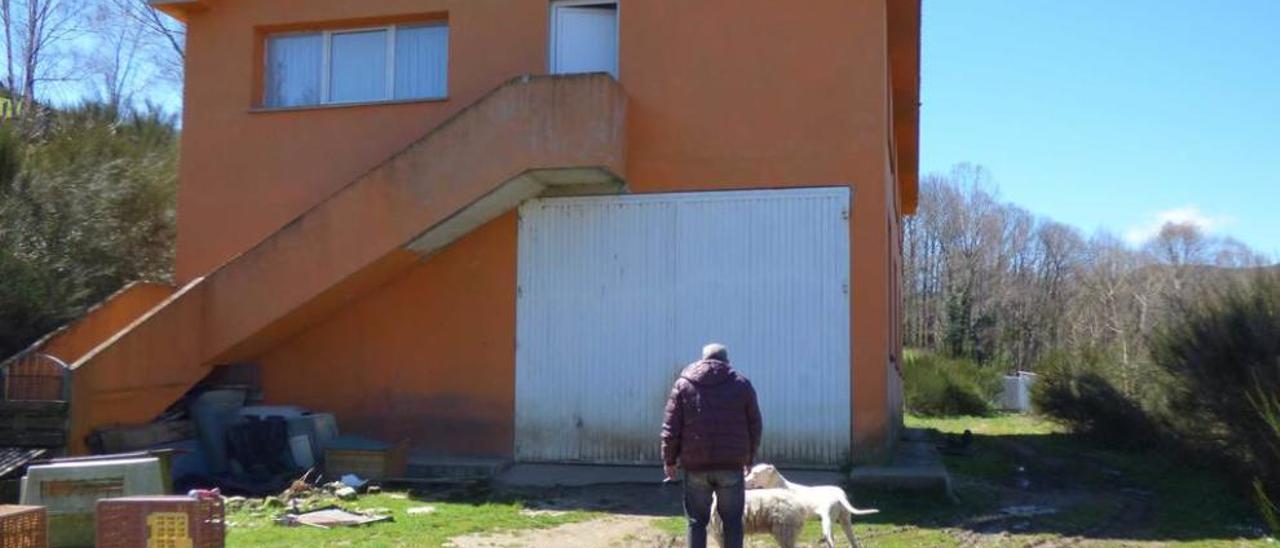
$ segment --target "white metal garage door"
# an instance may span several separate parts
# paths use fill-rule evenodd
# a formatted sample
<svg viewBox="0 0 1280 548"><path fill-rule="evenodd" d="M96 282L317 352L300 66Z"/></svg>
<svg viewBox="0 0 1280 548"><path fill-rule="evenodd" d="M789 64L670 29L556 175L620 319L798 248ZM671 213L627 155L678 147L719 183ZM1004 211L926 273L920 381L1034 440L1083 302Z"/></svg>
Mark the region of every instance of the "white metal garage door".
<svg viewBox="0 0 1280 548"><path fill-rule="evenodd" d="M849 247L849 189L837 188L643 195L533 200L520 209L516 398L516 458L523 461L577 461L601 463L658 463L659 433L664 401L682 366L697 358L702 345L713 340L728 345L731 362L751 379L757 390L765 425L763 457L773 462L834 466L848 457L850 440Z"/></svg>

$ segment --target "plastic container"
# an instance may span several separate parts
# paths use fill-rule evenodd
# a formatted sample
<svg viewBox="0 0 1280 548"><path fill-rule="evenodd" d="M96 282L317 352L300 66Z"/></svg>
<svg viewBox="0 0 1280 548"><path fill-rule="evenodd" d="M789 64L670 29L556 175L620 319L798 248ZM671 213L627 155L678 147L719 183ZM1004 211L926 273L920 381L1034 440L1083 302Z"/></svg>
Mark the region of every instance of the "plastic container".
<svg viewBox="0 0 1280 548"><path fill-rule="evenodd" d="M225 541L225 511L221 500L213 499L205 500L182 496L161 496L157 497L128 497L100 500L97 505L96 547L101 548L167 547L199 548L221 548Z"/></svg>
<svg viewBox="0 0 1280 548"><path fill-rule="evenodd" d="M1005 410L1025 413L1032 410L1031 397L1031 389L1037 378L1036 374L1029 372L1019 371L1012 375L1005 375L1003 379L1003 388L1000 398L1001 407Z"/></svg>
<svg viewBox="0 0 1280 548"><path fill-rule="evenodd" d="M48 523L46 510L42 507L34 506L0 505L0 548L44 548L48 546Z"/></svg>
<svg viewBox="0 0 1280 548"><path fill-rule="evenodd" d="M251 417L261 419L276 417L287 419L299 418L306 414L306 410L300 406L282 405L250 405L240 409L239 414L244 417Z"/></svg>
<svg viewBox="0 0 1280 548"><path fill-rule="evenodd" d="M246 394L245 389L213 389L202 393L190 405L189 412L195 422L196 428L210 472L216 475L225 472L228 467L226 440L226 430L241 419L239 412L244 405Z"/></svg>
<svg viewBox="0 0 1280 548"><path fill-rule="evenodd" d="M171 483L175 486L181 484L186 480L204 478L208 478L211 474L202 444L198 440L192 439L161 444L147 449L150 450L173 450L169 470ZM177 492L185 492L185 489L177 489Z"/></svg>
<svg viewBox="0 0 1280 548"><path fill-rule="evenodd" d="M298 435L289 437L290 449L294 464L300 468L311 468L316 464L312 450L312 442L310 437L306 435Z"/></svg>
<svg viewBox="0 0 1280 548"><path fill-rule="evenodd" d="M339 478L346 474L353 474L363 479L383 480L403 476L407 465L408 442L404 441L393 445L357 436L340 436L326 445L324 470L328 478Z"/></svg>
<svg viewBox="0 0 1280 548"><path fill-rule="evenodd" d="M58 463L30 466L22 483L21 504L44 507L48 510L49 546L84 546L93 544L95 505L99 499L125 496L165 494L162 467L159 459L155 457Z"/></svg>
<svg viewBox="0 0 1280 548"><path fill-rule="evenodd" d="M299 417L288 419L288 433L291 438L304 435L310 439L311 447L311 455L316 459L323 458L325 447L339 435L335 416L331 413L308 413Z"/></svg>

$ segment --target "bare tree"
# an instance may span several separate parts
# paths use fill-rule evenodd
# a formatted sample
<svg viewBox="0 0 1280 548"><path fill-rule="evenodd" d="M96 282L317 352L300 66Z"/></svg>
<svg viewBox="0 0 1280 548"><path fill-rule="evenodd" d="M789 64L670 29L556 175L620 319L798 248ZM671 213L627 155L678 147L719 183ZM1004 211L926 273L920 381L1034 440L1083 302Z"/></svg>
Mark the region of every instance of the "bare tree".
<svg viewBox="0 0 1280 548"><path fill-rule="evenodd" d="M116 109L128 110L141 101L163 101L181 87L184 56L184 32L181 24L158 12L145 0L97 0L93 9L85 10L81 20L89 40L81 40L82 47L76 58L81 87L84 91Z"/></svg>
<svg viewBox="0 0 1280 548"><path fill-rule="evenodd" d="M75 24L80 6L79 0L0 0L0 24L4 29L4 42L6 65L5 81L10 94L17 97L21 104L20 112L30 111L40 91L39 86L47 82L68 81L69 75L62 51L80 31Z"/></svg>
<svg viewBox="0 0 1280 548"><path fill-rule="evenodd" d="M1196 289L1215 284L1231 274L1266 262L1238 241L1207 236L1194 225L1168 225L1152 241L1135 249L1107 232L1086 240L1075 228L1035 216L1025 210L999 200L984 169L962 164L945 175L935 174L922 177L919 210L904 223L903 254L904 344L974 359L1008 369L1032 369L1050 352L1065 351L1074 356L1086 351L1105 357L1118 388L1132 396L1140 390L1152 364L1146 344L1162 320L1173 313L1173 299L1193 297Z"/></svg>
<svg viewBox="0 0 1280 548"><path fill-rule="evenodd" d="M147 48L158 68L160 75L176 84L181 84L185 57L185 29L181 23L159 12L146 0L107 0L112 10L136 26L140 33L139 39Z"/></svg>
<svg viewBox="0 0 1280 548"><path fill-rule="evenodd" d="M93 38L92 47L81 55L79 64L88 88L101 100L114 109L124 109L130 106L138 90L148 85L154 75L144 67L145 31L143 27L112 7L100 5L86 16L87 25Z"/></svg>

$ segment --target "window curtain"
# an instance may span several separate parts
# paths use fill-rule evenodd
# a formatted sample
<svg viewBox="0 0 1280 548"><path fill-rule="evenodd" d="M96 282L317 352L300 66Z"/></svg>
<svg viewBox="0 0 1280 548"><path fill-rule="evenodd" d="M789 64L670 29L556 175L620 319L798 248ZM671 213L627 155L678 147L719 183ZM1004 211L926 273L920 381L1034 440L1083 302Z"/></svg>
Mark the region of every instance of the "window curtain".
<svg viewBox="0 0 1280 548"><path fill-rule="evenodd" d="M320 89L323 40L321 33L296 34L271 37L268 42L268 66L266 72L268 80L264 99L267 106L274 107L285 107L318 104L321 98Z"/></svg>
<svg viewBox="0 0 1280 548"><path fill-rule="evenodd" d="M388 82L387 69L388 39L386 30L334 33L331 38L331 48L329 102L355 102L388 100L387 86Z"/></svg>
<svg viewBox="0 0 1280 548"><path fill-rule="evenodd" d="M447 96L448 27L441 25L402 27L396 29L395 78L395 99L442 98Z"/></svg>

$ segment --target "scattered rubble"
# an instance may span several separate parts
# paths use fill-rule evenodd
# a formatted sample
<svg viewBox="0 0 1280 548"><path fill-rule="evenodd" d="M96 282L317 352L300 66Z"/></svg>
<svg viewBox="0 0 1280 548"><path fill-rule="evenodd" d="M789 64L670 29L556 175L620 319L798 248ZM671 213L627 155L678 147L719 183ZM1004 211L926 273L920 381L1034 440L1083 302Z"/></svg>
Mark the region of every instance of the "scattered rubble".
<svg viewBox="0 0 1280 548"><path fill-rule="evenodd" d="M371 513L354 513L334 507L321 510L317 510L301 514L287 514L277 519L277 523L290 526L301 525L325 529L336 527L342 527L362 525L383 521L389 521L393 518L389 515L379 515Z"/></svg>
<svg viewBox="0 0 1280 548"><path fill-rule="evenodd" d="M304 475L293 481L280 494L259 499L237 496L224 497L223 502L229 512L246 511L252 516L269 519L275 523L288 526L308 526L320 528L360 525L391 520L391 510L386 508L370 508L359 510L344 508L343 503L359 500L361 489L367 494L376 494L382 492L380 487L354 475L347 475L342 480L318 484L321 476L313 470L309 470ZM406 498L406 494L391 494L396 498ZM229 522L229 526L237 526L236 522Z"/></svg>
<svg viewBox="0 0 1280 548"><path fill-rule="evenodd" d="M340 478L339 482L344 485L354 489L358 489L364 487L368 484L368 480L360 478L354 474L345 474Z"/></svg>

